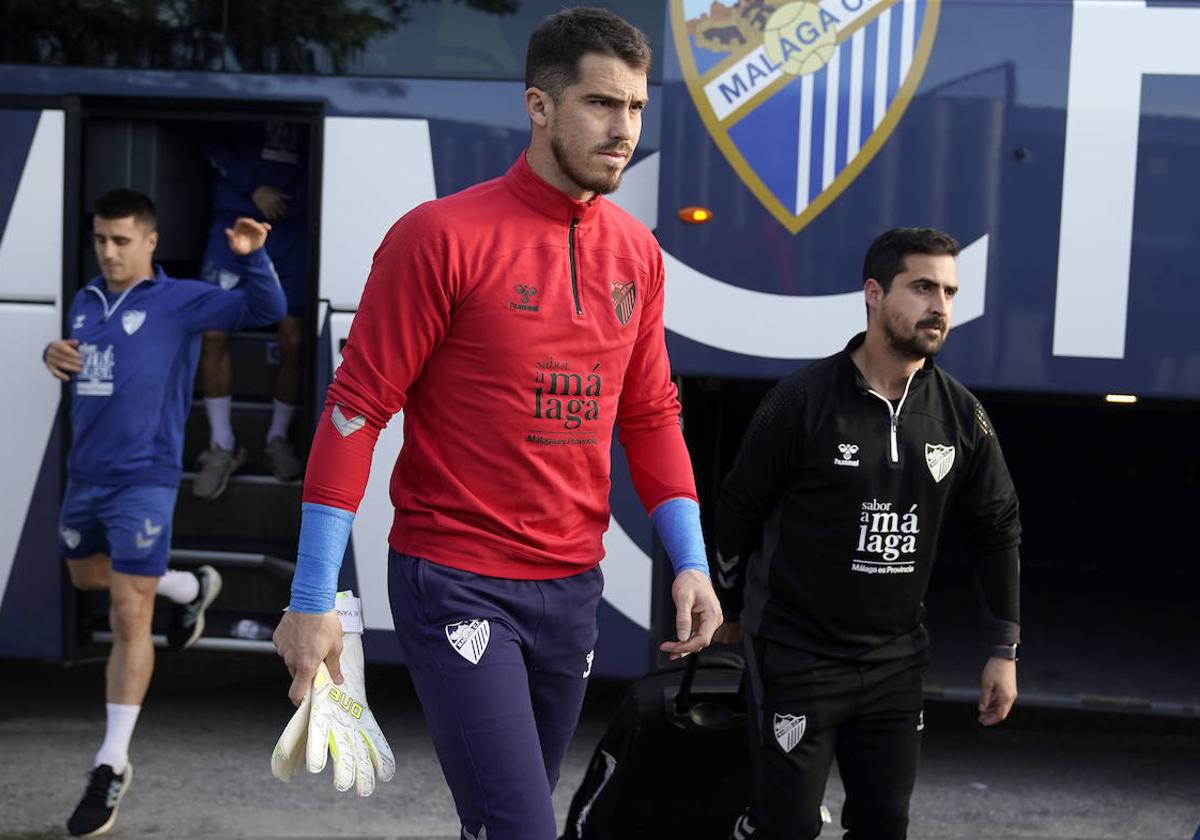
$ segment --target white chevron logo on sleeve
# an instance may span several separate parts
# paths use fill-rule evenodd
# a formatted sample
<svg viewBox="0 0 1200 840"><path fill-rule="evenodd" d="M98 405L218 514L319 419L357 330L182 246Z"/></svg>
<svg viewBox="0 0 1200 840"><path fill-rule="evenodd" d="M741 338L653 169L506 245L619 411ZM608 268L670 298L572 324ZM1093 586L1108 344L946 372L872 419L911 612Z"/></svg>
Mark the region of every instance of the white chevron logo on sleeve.
<svg viewBox="0 0 1200 840"><path fill-rule="evenodd" d="M363 428L366 421L364 416L360 414L348 419L341 410L342 406L336 403L331 413L331 419L336 429L342 437L346 437Z"/></svg>
<svg viewBox="0 0 1200 840"><path fill-rule="evenodd" d="M163 525L155 526L152 522L149 517L145 518L143 527L147 536L155 536L161 532Z"/></svg>

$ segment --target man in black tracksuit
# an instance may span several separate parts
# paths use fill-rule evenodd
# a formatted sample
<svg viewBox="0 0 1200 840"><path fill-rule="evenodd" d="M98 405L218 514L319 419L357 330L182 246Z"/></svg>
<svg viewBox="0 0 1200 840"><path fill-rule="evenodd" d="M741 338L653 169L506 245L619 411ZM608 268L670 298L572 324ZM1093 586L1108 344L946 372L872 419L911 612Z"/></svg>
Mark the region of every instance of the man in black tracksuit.
<svg viewBox="0 0 1200 840"><path fill-rule="evenodd" d="M806 840L821 832L820 807L832 758L836 755L846 792L842 821L847 840L903 840L923 727L922 679L929 661L922 605L946 515L957 517L982 592L990 651L981 681L980 722L987 726L1005 719L1016 696L1019 520L1016 495L994 431L983 408L968 390L932 363L947 336L957 284L954 238L930 229L896 229L879 236L869 249L863 269L868 331L853 338L844 351L792 374L777 385L760 404L724 486L717 510L718 588L727 618L740 615L745 634L752 701L751 747L754 769L752 807L735 830L734 837Z"/></svg>

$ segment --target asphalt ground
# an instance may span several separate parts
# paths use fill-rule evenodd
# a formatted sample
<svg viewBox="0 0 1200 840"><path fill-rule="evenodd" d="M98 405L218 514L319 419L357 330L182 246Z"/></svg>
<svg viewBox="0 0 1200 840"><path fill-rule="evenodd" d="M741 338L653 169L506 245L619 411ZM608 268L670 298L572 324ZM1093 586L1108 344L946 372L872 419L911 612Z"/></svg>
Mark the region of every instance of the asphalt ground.
<svg viewBox="0 0 1200 840"><path fill-rule="evenodd" d="M406 672L401 667L371 667L367 684L371 704L400 764L396 778L367 800L334 791L329 770L317 777L302 773L287 786L270 777L269 758L274 741L291 714L285 670L273 655L200 651L159 655L158 668L131 747L135 777L111 836L139 838L291 838L340 837L457 839L457 820ZM911 839L923 840L1191 840L1200 823L1200 720L1017 708L1008 722L992 730L979 728L970 705L939 702L927 706L922 766L912 804ZM0 670L0 839L29 840L67 836L63 824L83 790L84 776L103 734L103 658L97 656L71 665L4 660ZM561 823L593 750L627 685L598 679L593 684L554 799ZM825 801L835 819L821 837L834 838L843 793L835 771Z"/></svg>

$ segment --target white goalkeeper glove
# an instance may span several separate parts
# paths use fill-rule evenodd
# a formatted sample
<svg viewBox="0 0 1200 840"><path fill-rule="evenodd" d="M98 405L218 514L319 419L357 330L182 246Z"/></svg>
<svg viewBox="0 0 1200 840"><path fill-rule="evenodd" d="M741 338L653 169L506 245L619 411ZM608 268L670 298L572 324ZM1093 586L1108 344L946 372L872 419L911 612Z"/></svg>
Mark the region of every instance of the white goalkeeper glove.
<svg viewBox="0 0 1200 840"><path fill-rule="evenodd" d="M338 593L336 607L343 624L343 647L340 662L344 680L341 686L334 683L325 665L321 664L305 697L277 742L271 761L272 774L287 783L303 759L310 773L320 773L325 766L328 752L333 756L335 789L345 792L354 786L359 796L368 796L374 791L376 780L389 781L395 773L395 758L366 702L363 655L361 638L362 624L357 599L348 593Z"/></svg>

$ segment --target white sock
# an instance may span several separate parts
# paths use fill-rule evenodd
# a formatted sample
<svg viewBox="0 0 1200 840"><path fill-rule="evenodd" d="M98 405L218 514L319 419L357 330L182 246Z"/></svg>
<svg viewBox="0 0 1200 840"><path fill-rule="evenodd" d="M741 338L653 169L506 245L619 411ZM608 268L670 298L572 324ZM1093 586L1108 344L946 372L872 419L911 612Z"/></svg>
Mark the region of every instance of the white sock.
<svg viewBox="0 0 1200 840"><path fill-rule="evenodd" d="M212 398L205 398L205 407L210 427L210 442L226 450L232 451L235 447L236 443L231 421L232 396Z"/></svg>
<svg viewBox="0 0 1200 840"><path fill-rule="evenodd" d="M178 604L188 604L195 600L199 593L200 588L199 581L195 574L190 572L168 569L164 575L159 578L155 592Z"/></svg>
<svg viewBox="0 0 1200 840"><path fill-rule="evenodd" d="M271 424L267 434L267 441L277 437L287 440L289 426L298 406L290 405L275 399L273 403L273 411Z"/></svg>
<svg viewBox="0 0 1200 840"><path fill-rule="evenodd" d="M140 710L140 706L109 703L106 705L107 715L107 726L104 740L95 758L94 766L109 764L117 774L123 773L128 765L128 754L129 746Z"/></svg>

